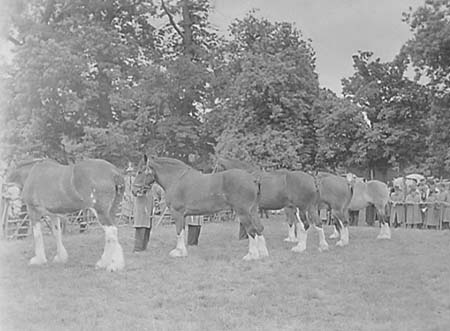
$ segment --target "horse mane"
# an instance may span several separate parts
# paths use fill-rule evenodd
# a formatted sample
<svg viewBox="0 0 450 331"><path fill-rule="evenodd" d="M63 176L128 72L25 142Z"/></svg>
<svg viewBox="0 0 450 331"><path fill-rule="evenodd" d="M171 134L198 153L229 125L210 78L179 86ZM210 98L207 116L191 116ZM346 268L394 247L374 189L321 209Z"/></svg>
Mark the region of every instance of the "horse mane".
<svg viewBox="0 0 450 331"><path fill-rule="evenodd" d="M245 161L241 161L241 160L223 157L219 157L218 160L218 164L223 163L230 164L234 167L241 169L256 171L260 171L261 169L257 166L255 166Z"/></svg>

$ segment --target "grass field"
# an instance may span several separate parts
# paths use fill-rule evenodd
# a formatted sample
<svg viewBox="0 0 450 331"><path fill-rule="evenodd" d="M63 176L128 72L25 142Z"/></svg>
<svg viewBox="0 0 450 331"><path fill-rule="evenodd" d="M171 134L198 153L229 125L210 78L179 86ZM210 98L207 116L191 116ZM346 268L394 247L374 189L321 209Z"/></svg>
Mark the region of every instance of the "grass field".
<svg viewBox="0 0 450 331"><path fill-rule="evenodd" d="M88 233L68 235L63 239L70 258L66 265L50 264L31 268L27 263L33 252L32 239L0 242L0 330L353 330L450 330L450 231L393 230L391 241L377 241L378 228L360 227L350 229L350 245L344 248L334 247L335 240L329 240L330 252L318 253L318 234L310 230L307 251L300 254L291 252L292 244L283 242L287 229L285 222L275 216L268 220L263 220L270 257L261 261L246 262L241 260L248 250L247 241L237 241L238 223L216 223L203 225L199 247L189 247L189 257L181 259L171 259L168 254L175 244L174 225L161 226L153 231L148 252L132 253L133 231L131 227L120 227L119 237L125 252L126 270L113 274L93 269L102 252L104 241L103 231L99 228L91 228ZM46 235L47 258L53 258L56 249L54 239ZM325 231L327 236L333 231L329 226Z"/></svg>

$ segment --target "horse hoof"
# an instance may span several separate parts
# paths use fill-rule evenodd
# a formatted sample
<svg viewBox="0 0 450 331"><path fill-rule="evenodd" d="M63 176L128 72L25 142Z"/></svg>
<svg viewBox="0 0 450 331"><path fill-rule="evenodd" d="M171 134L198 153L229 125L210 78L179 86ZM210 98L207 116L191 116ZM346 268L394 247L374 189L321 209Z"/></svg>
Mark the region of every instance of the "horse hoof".
<svg viewBox="0 0 450 331"><path fill-rule="evenodd" d="M168 254L172 257L186 257L187 255L187 251L175 248L176 249L174 249Z"/></svg>
<svg viewBox="0 0 450 331"><path fill-rule="evenodd" d="M300 253L306 250L306 246L304 245L296 245L298 246L294 246L291 250L294 252Z"/></svg>
<svg viewBox="0 0 450 331"><path fill-rule="evenodd" d="M96 269L102 269L106 268L107 265L106 264L103 260L100 260L96 263L95 268Z"/></svg>
<svg viewBox="0 0 450 331"><path fill-rule="evenodd" d="M329 250L329 246L327 245L322 245L318 247L319 252L329 251L327 250Z"/></svg>
<svg viewBox="0 0 450 331"><path fill-rule="evenodd" d="M106 271L110 272L114 272L122 270L124 268L124 264L122 263L112 263L107 266L106 267Z"/></svg>
<svg viewBox="0 0 450 331"><path fill-rule="evenodd" d="M330 239L336 239L340 236L339 235L334 233L330 235L329 238Z"/></svg>
<svg viewBox="0 0 450 331"><path fill-rule="evenodd" d="M283 240L286 242L298 242L298 240L294 238L288 237Z"/></svg>
<svg viewBox="0 0 450 331"><path fill-rule="evenodd" d="M345 241L339 240L336 244L336 246L343 247L347 245L348 243L343 242Z"/></svg>
<svg viewBox="0 0 450 331"><path fill-rule="evenodd" d="M45 258L40 258L36 256L34 256L34 257L30 259L29 264L30 265L41 265L47 263L47 259Z"/></svg>
<svg viewBox="0 0 450 331"><path fill-rule="evenodd" d="M269 256L269 253L267 249L261 249L258 251L259 255L260 258L264 258Z"/></svg>
<svg viewBox="0 0 450 331"><path fill-rule="evenodd" d="M248 261L255 260L259 259L259 255L254 254L250 254L250 253L246 255L243 258L244 261Z"/></svg>
<svg viewBox="0 0 450 331"><path fill-rule="evenodd" d="M379 235L378 234L377 239L382 240L390 240L391 238L391 236L387 235Z"/></svg>
<svg viewBox="0 0 450 331"><path fill-rule="evenodd" d="M68 255L66 254L67 255L60 254L62 255L56 255L53 260L54 263L66 263L68 259Z"/></svg>

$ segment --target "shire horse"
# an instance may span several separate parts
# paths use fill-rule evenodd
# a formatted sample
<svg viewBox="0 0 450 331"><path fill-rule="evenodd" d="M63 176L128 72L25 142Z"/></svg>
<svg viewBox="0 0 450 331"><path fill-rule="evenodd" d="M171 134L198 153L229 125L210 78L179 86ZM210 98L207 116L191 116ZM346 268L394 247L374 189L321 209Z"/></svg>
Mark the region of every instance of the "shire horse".
<svg viewBox="0 0 450 331"><path fill-rule="evenodd" d="M338 246L345 246L349 244L348 215L349 206L353 196L354 196L354 184L353 177L348 176L346 177L339 176L328 172L318 172L315 177L317 181L320 198L319 208L326 207L331 210L332 217L335 219L335 235L329 238L339 238L336 244Z"/></svg>
<svg viewBox="0 0 450 331"><path fill-rule="evenodd" d="M389 201L389 189L386 184L378 180L371 180L366 182L352 174L348 174L347 177L352 178L354 194L347 209L353 211L362 210L371 205L375 207L380 218L381 227L377 239L391 239L391 233L389 225L386 220L387 219L386 212L386 208ZM337 238L340 232L335 229L335 231L331 236L331 238Z"/></svg>
<svg viewBox="0 0 450 331"><path fill-rule="evenodd" d="M326 241L321 221L318 212L318 206L320 199L319 191L314 177L302 171L294 171L280 170L268 172L262 171L258 168L246 162L227 158L219 157L216 166L217 170L240 168L252 173L256 174L260 177L261 187L261 196L259 202L259 207L263 209L272 210L284 209L289 226L289 236L285 240L299 243L291 249L295 252L302 252L306 249L307 233L311 222L315 227L319 234L319 251L328 250L328 244Z"/></svg>
<svg viewBox="0 0 450 331"><path fill-rule="evenodd" d="M263 228L258 215L258 203L260 192L258 180L250 174L242 170L235 169L213 174L204 174L196 170L179 160L165 157L147 157L145 154L138 166L138 171L133 184L133 194L139 195L150 189L155 180L164 190L166 202L176 225L177 241L176 248L170 252L170 257L184 257L188 255L185 243L185 216L212 214L227 209L233 209L236 213L248 234L249 244L248 254L244 256L243 260L253 260L269 256L263 234Z"/></svg>
<svg viewBox="0 0 450 331"><path fill-rule="evenodd" d="M68 254L62 243L61 224L59 215L75 212L87 208L94 210L98 220L103 227L105 234L105 242L104 251L100 259L96 264L96 268L104 268L109 271L116 271L124 268L123 250L118 240L118 232L115 222L115 216L123 197L125 182L119 170L113 165L106 161L98 159L87 159L71 165L62 165L50 159L39 159L20 164L8 173L6 182L17 184L21 190L22 200L26 205L33 231L35 252L35 256L30 259L30 265L39 265L47 262L41 228L41 218L47 216L51 221L53 233L56 239L57 253L53 260L55 262L65 263L68 259Z"/></svg>

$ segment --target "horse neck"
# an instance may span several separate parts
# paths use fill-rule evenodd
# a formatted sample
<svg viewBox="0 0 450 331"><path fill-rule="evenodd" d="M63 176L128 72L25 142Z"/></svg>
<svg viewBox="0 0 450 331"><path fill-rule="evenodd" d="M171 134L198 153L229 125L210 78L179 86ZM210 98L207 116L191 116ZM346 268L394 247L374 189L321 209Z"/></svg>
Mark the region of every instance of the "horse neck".
<svg viewBox="0 0 450 331"><path fill-rule="evenodd" d="M156 182L163 188L166 193L170 188L170 187L189 171L194 169L192 169L186 165L185 167L180 166L176 166L169 163L165 163L163 164L156 161L151 161L150 164L154 170L156 175L155 178Z"/></svg>

